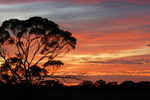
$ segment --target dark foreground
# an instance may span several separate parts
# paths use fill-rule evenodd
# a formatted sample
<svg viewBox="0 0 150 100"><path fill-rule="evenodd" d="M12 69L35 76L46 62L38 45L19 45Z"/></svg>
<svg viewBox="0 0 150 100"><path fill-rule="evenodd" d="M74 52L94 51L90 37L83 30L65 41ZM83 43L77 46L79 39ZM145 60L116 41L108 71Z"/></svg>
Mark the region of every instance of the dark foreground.
<svg viewBox="0 0 150 100"><path fill-rule="evenodd" d="M23 89L1 89L0 92L0 100L33 100L150 100L150 92L147 91L143 92L142 91L140 92L138 91L137 93L136 91L134 92L124 91L126 92L120 91L121 92L117 91L113 92L114 91L96 91L90 90L92 91L78 90L74 90L66 89L68 90L57 89L53 90L55 89L50 90L48 89L38 89L34 90L28 89L30 90L26 89L22 90Z"/></svg>
<svg viewBox="0 0 150 100"><path fill-rule="evenodd" d="M43 84L23 84L25 83L13 84L9 83L5 84L1 82L0 87L0 100L150 100L150 82L146 81L136 83L131 81L126 81L120 84L118 84L115 82L105 84L107 82L100 80L93 84L91 81L86 81L76 86L66 86L58 82L54 81L47 81Z"/></svg>

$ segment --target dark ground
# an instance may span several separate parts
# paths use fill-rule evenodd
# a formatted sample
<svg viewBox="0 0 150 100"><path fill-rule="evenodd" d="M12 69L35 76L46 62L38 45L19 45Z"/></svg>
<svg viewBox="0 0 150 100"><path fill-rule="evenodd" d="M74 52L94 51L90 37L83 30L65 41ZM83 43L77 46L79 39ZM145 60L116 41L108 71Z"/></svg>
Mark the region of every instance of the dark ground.
<svg viewBox="0 0 150 100"><path fill-rule="evenodd" d="M90 81L86 81L76 86L67 86L62 84L58 82L52 81L47 81L46 80L45 85L39 84L28 84L24 83L14 84L5 84L1 82L0 87L0 100L150 100L150 82L146 81L139 82L137 83L130 81L124 81L124 82L120 84L116 84L116 82L108 83L106 85L106 82L101 80L94 84Z"/></svg>
<svg viewBox="0 0 150 100"><path fill-rule="evenodd" d="M150 92L122 92L104 91L105 92L99 91L92 91L68 90L58 90L60 89L54 90L47 90L43 89L37 90L39 89L33 90L29 90L31 91L26 90L14 89L1 89L0 92L0 100L32 100L150 100Z"/></svg>

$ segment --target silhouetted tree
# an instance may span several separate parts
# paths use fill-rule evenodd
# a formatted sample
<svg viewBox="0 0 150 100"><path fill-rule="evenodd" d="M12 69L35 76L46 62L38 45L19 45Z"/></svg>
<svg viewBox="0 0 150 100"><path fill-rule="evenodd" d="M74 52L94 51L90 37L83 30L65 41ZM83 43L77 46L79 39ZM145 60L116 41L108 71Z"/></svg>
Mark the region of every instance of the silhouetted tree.
<svg viewBox="0 0 150 100"><path fill-rule="evenodd" d="M129 91L133 90L132 91L136 88L136 84L132 81L125 81L119 85L125 90L131 90Z"/></svg>
<svg viewBox="0 0 150 100"><path fill-rule="evenodd" d="M143 89L149 89L150 87L150 82L148 81L142 81L140 82L139 82L136 84L138 88Z"/></svg>
<svg viewBox="0 0 150 100"><path fill-rule="evenodd" d="M132 81L125 81L119 85L126 86L134 86L135 83Z"/></svg>
<svg viewBox="0 0 150 100"><path fill-rule="evenodd" d="M42 84L48 87L62 87L63 85L63 84L59 82L61 81L49 80L45 80L47 81L43 81L39 84Z"/></svg>
<svg viewBox="0 0 150 100"><path fill-rule="evenodd" d="M102 80L99 80L95 82L95 86L98 87L102 87L106 86L106 82Z"/></svg>
<svg viewBox="0 0 150 100"><path fill-rule="evenodd" d="M79 84L81 86L87 87L91 87L94 86L93 82L88 80L86 81L84 81Z"/></svg>
<svg viewBox="0 0 150 100"><path fill-rule="evenodd" d="M0 28L0 56L3 60L4 61L0 68L0 73L3 79L5 79L7 82L32 83L32 82L37 83L47 77L56 78L70 78L79 79L79 77L77 76L55 76L54 74L57 70L57 69L63 65L63 62L59 60L55 60L55 59L58 55L62 55L62 56L70 51L71 49L75 49L76 44L76 40L72 35L70 32L61 30L57 24L52 21L48 20L47 18L37 17L32 17L26 20L13 19L7 20L3 22L1 27ZM39 62L44 62L44 64L43 65Z"/></svg>
<svg viewBox="0 0 150 100"><path fill-rule="evenodd" d="M118 85L118 82L109 82L105 85L108 87L113 87Z"/></svg>

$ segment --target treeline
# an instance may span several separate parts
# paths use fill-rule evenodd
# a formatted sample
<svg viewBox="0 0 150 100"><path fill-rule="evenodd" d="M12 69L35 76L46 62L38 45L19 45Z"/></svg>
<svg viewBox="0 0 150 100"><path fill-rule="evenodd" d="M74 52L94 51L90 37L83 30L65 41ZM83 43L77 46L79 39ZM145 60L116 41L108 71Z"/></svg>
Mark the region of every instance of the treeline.
<svg viewBox="0 0 150 100"><path fill-rule="evenodd" d="M99 80L95 82L89 81L85 81L79 84L77 87L81 87L79 88L87 90L86 89L92 90L103 91L115 91L113 92L117 91L115 92L120 91L135 92L145 92L143 91L148 92L150 92L150 82L148 81L132 82L134 81L125 81L119 84L118 82L110 82L106 83L106 81L100 80Z"/></svg>
<svg viewBox="0 0 150 100"><path fill-rule="evenodd" d="M110 82L106 83L106 81L101 80L95 81L97 82L88 81L84 81L80 83L77 85L70 85L72 86L65 85L58 81L52 80L46 80L48 81L43 81L38 84L33 84L17 83L18 84L11 83L7 83L0 81L0 89L51 89L68 90L66 89L72 90L95 91L124 91L137 92L135 91L141 92L145 92L143 91L148 92L146 91L150 92L150 82L148 81L135 82L131 81L125 81L119 84L117 83L119 82Z"/></svg>

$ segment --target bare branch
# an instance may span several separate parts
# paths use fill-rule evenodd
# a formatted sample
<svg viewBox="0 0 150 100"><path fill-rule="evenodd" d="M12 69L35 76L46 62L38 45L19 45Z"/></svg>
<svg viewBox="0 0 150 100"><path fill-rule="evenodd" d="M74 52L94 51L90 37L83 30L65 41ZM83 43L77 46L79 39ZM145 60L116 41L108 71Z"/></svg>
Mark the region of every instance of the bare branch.
<svg viewBox="0 0 150 100"><path fill-rule="evenodd" d="M8 68L10 69L11 73L15 76L16 75L22 83L22 80L20 76L10 67L9 63L4 56L0 53L0 56L4 59L6 63Z"/></svg>
<svg viewBox="0 0 150 100"><path fill-rule="evenodd" d="M36 51L35 51L29 64L30 65L34 59L35 56L40 49L43 45L40 46L39 45Z"/></svg>
<svg viewBox="0 0 150 100"><path fill-rule="evenodd" d="M87 73L81 73L77 75L49 75L41 76L34 80L33 82L38 83L41 79L44 80L41 78L51 78L58 79L56 78L60 79L60 78L64 80L65 82L65 79L71 79L80 80L84 81L85 80L81 80L86 76L83 76Z"/></svg>

